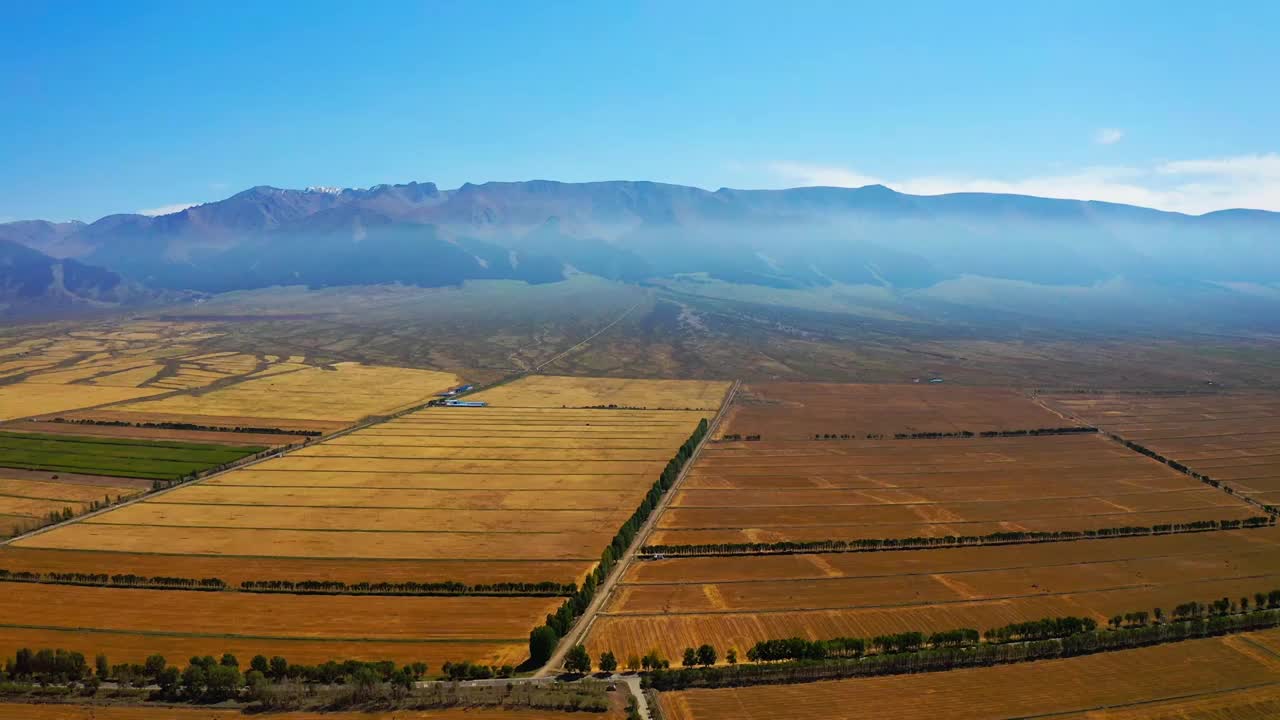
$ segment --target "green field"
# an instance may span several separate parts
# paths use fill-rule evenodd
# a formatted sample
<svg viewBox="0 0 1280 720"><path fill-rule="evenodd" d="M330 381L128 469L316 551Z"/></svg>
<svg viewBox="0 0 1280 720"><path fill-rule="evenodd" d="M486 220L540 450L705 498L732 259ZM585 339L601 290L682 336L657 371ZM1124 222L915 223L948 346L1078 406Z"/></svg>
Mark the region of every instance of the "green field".
<svg viewBox="0 0 1280 720"><path fill-rule="evenodd" d="M68 472L150 479L170 480L237 460L266 449L260 446L228 446L183 442L153 441L24 433L0 432L0 467L34 470Z"/></svg>

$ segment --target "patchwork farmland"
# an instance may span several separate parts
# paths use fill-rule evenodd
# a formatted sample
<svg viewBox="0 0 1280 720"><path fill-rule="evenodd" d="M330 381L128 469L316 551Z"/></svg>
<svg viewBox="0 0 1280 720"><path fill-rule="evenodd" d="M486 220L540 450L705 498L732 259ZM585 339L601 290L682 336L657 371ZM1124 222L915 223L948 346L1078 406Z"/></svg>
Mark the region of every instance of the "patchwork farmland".
<svg viewBox="0 0 1280 720"><path fill-rule="evenodd" d="M1248 597L1280 587L1280 530L1257 508L1010 392L919 385L877 388L773 384L740 392L715 440L706 445L644 542L649 560L631 565L590 627L588 651L674 659L703 644L741 653L765 640L797 637L813 640L972 628L983 630L1047 617L1080 616L1104 625L1117 615L1227 596ZM838 403L870 397L886 403L883 417L861 403L842 410Z"/></svg>
<svg viewBox="0 0 1280 720"><path fill-rule="evenodd" d="M215 578L231 591L248 581L263 589L279 583L335 582L344 584L449 583L477 586L549 584L558 589L582 582L678 448L711 410L579 409L548 399L546 377L506 384L488 407L428 407L320 442L13 542L0 549L0 568L11 572L136 574L143 576ZM304 663L336 658L424 661L437 667L447 660L517 665L527 657L528 632L563 603L566 592L493 591L505 596L429 596L275 593L260 603L265 613L257 626L246 611L245 596L234 592L31 584L19 585L29 596L63 595L62 603L83 607L74 627L15 600L0 638L8 652L22 645L109 648L115 657L137 661L156 650L179 657L209 652L276 653ZM564 380L572 396L590 405L637 407L648 398L678 398L687 390L695 405L724 395L729 384L674 381L653 384L629 393L611 381ZM131 616L127 609L162 597L166 613Z"/></svg>

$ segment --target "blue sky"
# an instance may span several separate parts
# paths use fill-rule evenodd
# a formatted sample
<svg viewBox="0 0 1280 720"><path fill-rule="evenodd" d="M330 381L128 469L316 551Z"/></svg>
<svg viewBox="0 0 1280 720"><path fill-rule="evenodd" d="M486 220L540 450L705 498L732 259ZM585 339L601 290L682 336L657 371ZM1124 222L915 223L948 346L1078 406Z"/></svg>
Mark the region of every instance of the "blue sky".
<svg viewBox="0 0 1280 720"><path fill-rule="evenodd" d="M449 188L467 181L649 179L717 188L882 182L910 193L985 190L1116 200L1192 212L1238 205L1280 210L1279 3L930 3L684 2L272 3L11 2L0 9L0 218L94 219L102 215L214 200L257 183L294 187L430 180Z"/></svg>

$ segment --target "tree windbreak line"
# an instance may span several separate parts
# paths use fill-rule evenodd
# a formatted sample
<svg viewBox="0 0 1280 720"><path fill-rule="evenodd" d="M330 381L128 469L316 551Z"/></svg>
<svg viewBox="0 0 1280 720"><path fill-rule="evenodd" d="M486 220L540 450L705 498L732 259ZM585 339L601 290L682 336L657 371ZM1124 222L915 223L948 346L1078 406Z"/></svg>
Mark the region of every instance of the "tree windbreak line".
<svg viewBox="0 0 1280 720"><path fill-rule="evenodd" d="M657 668L646 676L646 686L662 691L691 688L794 683L853 677L941 671L967 667L1076 656L1280 626L1280 589L1237 599L1224 598L1206 603L1193 601L1176 606L1171 616L1159 608L1113 616L1104 630L1092 618L1076 617L1048 618L990 629L981 635L971 628L930 633L908 632L867 638L837 638L815 641L793 638L760 641L746 652L750 664L736 665L736 651L729 650L730 666L696 667L687 661L682 669Z"/></svg>
<svg viewBox="0 0 1280 720"><path fill-rule="evenodd" d="M547 581L535 582L511 582L480 584L467 584L450 581L421 583L409 581L404 582L348 583L337 581L248 580L241 583L240 588L243 592L264 593L316 594L431 595L487 595L551 597L572 595L578 591L576 583L563 583Z"/></svg>
<svg viewBox="0 0 1280 720"><path fill-rule="evenodd" d="M223 432L254 434L272 434L317 437L325 434L320 431L278 428L273 427L231 426L220 426L178 422L134 422L115 420L85 419L72 419L57 417L49 421L56 423L95 426L126 427L177 430Z"/></svg>
<svg viewBox="0 0 1280 720"><path fill-rule="evenodd" d="M1111 433L1106 433L1107 437L1138 453L1160 462L1180 472L1201 482L1233 495L1237 494L1234 488L1210 476L1194 470L1181 462L1176 461L1140 444ZM1243 500L1262 509L1273 517L1280 513L1280 507L1269 504L1265 504L1247 496L1240 495Z"/></svg>
<svg viewBox="0 0 1280 720"><path fill-rule="evenodd" d="M472 585L450 581L420 583L412 582L345 583L334 581L248 580L241 583L239 591L252 593L386 595L435 595L440 596L477 595L555 597L572 595L578 591L576 583L540 582L513 582ZM45 572L41 573L0 569L0 581L151 589L211 591L235 591L234 587L219 578L191 578L126 574Z"/></svg>
<svg viewBox="0 0 1280 720"><path fill-rule="evenodd" d="M248 712L299 710L331 711L355 708L366 710L409 710L457 707L492 707L603 712L610 706L604 683L460 685L452 682L414 686L426 677L428 665L419 662L398 666L394 662L330 661L317 666L289 663L284 657L256 655L244 670L234 655L191 657L186 667L171 665L162 655L152 655L143 663L111 664L105 655L98 654L91 665L82 653L61 650L23 648L6 661L0 673L0 696L26 695L45 702L58 697L94 698L103 682L116 683L110 698L131 698L167 704L249 703ZM514 668L460 663L444 663L441 676L451 681L514 676Z"/></svg>
<svg viewBox="0 0 1280 720"><path fill-rule="evenodd" d="M547 615L546 622L531 631L529 640L530 662L536 665L544 664L549 660L560 640L589 606L598 587L609 575L635 539L636 535L656 509L665 494L675 483L683 469L706 434L709 426L707 419L703 418L688 439L684 442L653 484L640 505L614 536L612 543L602 552L600 562L586 578L582 587L566 600L556 613Z"/></svg>
<svg viewBox="0 0 1280 720"><path fill-rule="evenodd" d="M894 440L913 439L953 439L1013 437L1027 437L1082 434L1094 434L1099 432L1098 428L1090 426L1066 426L1026 429L1004 430L992 430L975 432L967 430L944 432L899 432L892 435ZM840 440L859 439L858 433L814 433L813 440ZM865 440L882 440L888 437L883 433L866 433Z"/></svg>
<svg viewBox="0 0 1280 720"><path fill-rule="evenodd" d="M1004 531L983 535L838 540L782 541L767 543L718 543L671 545L651 545L641 548L640 554L688 557L709 556L862 552L928 549L938 548L1068 541L1137 536L1202 532L1266 527L1277 524L1276 515L1261 515L1244 519L1207 520L1144 526L1128 526L1083 530L1033 531Z"/></svg>

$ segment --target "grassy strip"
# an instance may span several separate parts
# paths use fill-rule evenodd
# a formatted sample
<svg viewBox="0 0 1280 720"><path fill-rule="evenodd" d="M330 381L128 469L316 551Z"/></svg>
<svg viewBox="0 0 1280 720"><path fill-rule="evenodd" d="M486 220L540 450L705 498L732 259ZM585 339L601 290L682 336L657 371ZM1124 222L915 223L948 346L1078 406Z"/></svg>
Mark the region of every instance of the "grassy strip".
<svg viewBox="0 0 1280 720"><path fill-rule="evenodd" d="M144 459L161 461L202 462L212 464L227 462L259 451L265 448L230 448L223 450L188 450L168 448L149 449L132 446L96 446L91 444L74 442L65 444L46 441L24 442L0 438L0 456L6 453L33 453L67 455L81 457L104 458Z"/></svg>
<svg viewBox="0 0 1280 720"><path fill-rule="evenodd" d="M761 641L746 653L752 664L711 667L716 655L710 646L685 651L686 668L668 671L660 658L646 657L646 664L658 667L646 677L646 686L665 691L686 689L796 683L845 678L938 671L1044 659L1065 658L1280 626L1280 590L1254 595L1254 610L1248 610L1249 598L1241 598L1240 604L1225 598L1206 605L1192 602L1176 606L1172 620L1164 620L1162 610L1155 610L1155 623L1147 624L1151 615L1144 611L1111 618L1110 629L1099 629L1091 618L1051 618L992 629L979 636L976 630L962 629L933 633L910 632L872 638L840 638L814 642L799 638ZM707 667L695 667L701 656Z"/></svg>
<svg viewBox="0 0 1280 720"><path fill-rule="evenodd" d="M1209 520L1146 526L1130 526L1078 531L1074 530L1023 532L999 532L986 535L807 541L783 541L771 543L729 543L674 545L652 545L641 548L641 554L651 558L659 556L695 557L863 552L927 549L1037 543L1215 531L1274 526L1277 521L1274 515L1243 519Z"/></svg>
<svg viewBox="0 0 1280 720"><path fill-rule="evenodd" d="M30 439L63 443L77 443L91 445L105 445L132 446L146 448L161 448L185 450L237 450L245 454L260 451L265 448L254 446L228 446L205 443L119 438L110 438L95 436L79 436L59 434L50 434L0 431L0 439Z"/></svg>

